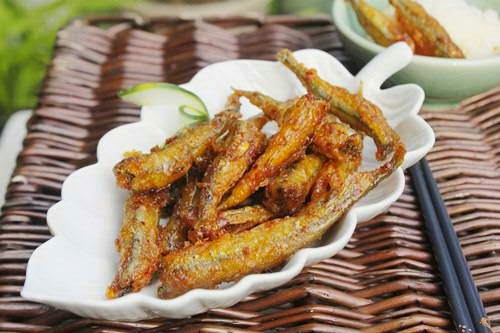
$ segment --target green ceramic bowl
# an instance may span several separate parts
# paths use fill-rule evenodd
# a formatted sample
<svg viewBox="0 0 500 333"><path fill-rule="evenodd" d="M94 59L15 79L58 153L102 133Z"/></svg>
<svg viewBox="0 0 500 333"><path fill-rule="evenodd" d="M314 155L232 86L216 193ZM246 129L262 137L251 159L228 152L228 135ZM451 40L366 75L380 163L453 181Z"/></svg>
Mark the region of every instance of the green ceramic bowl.
<svg viewBox="0 0 500 333"><path fill-rule="evenodd" d="M483 92L500 85L500 56L483 59L450 59L422 56L416 55L408 66L389 79L393 84L416 83L424 89L426 96L426 103L437 104L452 104L479 93ZM349 4L344 0L335 0L333 7L333 18L339 30L347 52L360 64L364 64L384 49L369 38L358 22L355 14ZM481 8L491 8L500 12L500 0L468 0L468 2ZM386 0L371 0L369 3L381 9L386 9L389 5Z"/></svg>

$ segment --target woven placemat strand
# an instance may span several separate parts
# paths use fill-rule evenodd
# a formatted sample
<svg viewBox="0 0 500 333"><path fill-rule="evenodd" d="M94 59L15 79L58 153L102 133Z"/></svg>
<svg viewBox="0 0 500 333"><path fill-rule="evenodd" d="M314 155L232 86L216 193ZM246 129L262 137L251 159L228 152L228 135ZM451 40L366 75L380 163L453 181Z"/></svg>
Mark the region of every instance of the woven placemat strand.
<svg viewBox="0 0 500 333"><path fill-rule="evenodd" d="M144 22L134 18L96 18L76 22L59 32L53 60L40 93L39 103L29 124L29 130L12 179L0 220L0 331L13 332L237 332L273 331L300 332L454 332L439 278L412 188L408 183L403 196L384 215L360 224L346 249L334 257L308 268L286 285L274 290L253 295L229 309L219 309L185 320L160 319L131 323L84 319L47 306L25 301L19 295L25 276L26 263L35 248L51 237L45 221L47 209L59 199L62 181L74 170L95 161L96 144L100 137L111 128L137 120L138 109L117 99L116 91L143 82L158 81L185 82L202 67L214 62L239 58L272 59L278 49L320 48L332 53L349 68L353 66L345 55L335 29L328 19L285 17L254 18L234 17L192 21L175 18L159 18ZM459 108L436 113L425 112L425 116L435 130L438 140L428 159L438 181L476 282L493 325L500 321L500 263L495 252L500 246L500 182L498 168L500 161L500 137L499 133L500 89L466 101Z"/></svg>

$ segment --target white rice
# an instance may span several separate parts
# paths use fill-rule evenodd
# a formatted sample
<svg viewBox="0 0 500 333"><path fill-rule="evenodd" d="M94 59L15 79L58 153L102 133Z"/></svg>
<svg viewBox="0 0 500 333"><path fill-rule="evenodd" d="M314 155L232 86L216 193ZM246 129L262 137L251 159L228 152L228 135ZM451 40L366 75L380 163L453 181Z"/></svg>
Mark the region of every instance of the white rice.
<svg viewBox="0 0 500 333"><path fill-rule="evenodd" d="M464 0L415 0L425 8L427 12L437 20L446 30L454 42L464 53L467 58L484 58L500 55L500 21L497 12L491 9L483 10L469 4Z"/></svg>

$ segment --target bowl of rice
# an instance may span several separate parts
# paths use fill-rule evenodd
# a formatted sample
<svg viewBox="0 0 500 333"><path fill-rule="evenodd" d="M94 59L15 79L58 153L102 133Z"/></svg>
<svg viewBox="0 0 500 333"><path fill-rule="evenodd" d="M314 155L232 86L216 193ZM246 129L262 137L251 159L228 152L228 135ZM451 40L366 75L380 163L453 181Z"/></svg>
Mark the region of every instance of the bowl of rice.
<svg viewBox="0 0 500 333"><path fill-rule="evenodd" d="M442 58L416 55L407 67L393 76L390 80L393 84L415 83L421 86L426 94L426 103L437 105L447 105L456 103L466 98L493 88L500 85L500 1L496 0L413 0L425 8L428 14L438 21L454 42L462 51L466 58L460 59ZM333 7L333 17L347 51L358 64L363 64L385 49L370 38L358 21L356 15L347 0L335 0ZM389 15L393 15L393 9L386 0L366 0L366 2Z"/></svg>

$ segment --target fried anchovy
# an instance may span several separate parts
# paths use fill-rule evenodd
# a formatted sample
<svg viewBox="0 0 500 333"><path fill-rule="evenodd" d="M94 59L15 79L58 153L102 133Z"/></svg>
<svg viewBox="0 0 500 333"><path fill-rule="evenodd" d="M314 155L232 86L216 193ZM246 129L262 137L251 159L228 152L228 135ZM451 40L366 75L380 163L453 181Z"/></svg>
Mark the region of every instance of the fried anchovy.
<svg viewBox="0 0 500 333"><path fill-rule="evenodd" d="M299 79L307 90L317 96L329 102L331 112L354 128L372 137L377 145L377 159L382 160L386 158L399 143L399 137L395 131L389 126L381 110L375 105L361 96L361 94L353 94L343 87L334 86L320 78L315 69L308 69L302 64L298 62L290 51L285 49L278 53L278 60L290 69Z"/></svg>
<svg viewBox="0 0 500 333"><path fill-rule="evenodd" d="M162 255L183 247L188 240L187 235L189 227L197 220L196 208L199 197L199 189L197 185L198 180L195 174L190 171L187 176L186 183L180 192L180 196L175 205L172 213L167 224L160 228L160 232L159 241Z"/></svg>
<svg viewBox="0 0 500 333"><path fill-rule="evenodd" d="M252 206L247 206L235 209L219 212L218 220L218 224L222 226L225 230L232 233L244 231L249 229L257 225L267 221L275 215L261 205L254 205Z"/></svg>
<svg viewBox="0 0 500 333"><path fill-rule="evenodd" d="M114 168L114 172L119 186L128 189L135 191L143 191L162 188L175 181L187 173L196 159L204 154L211 146L217 137L223 133L239 116L239 100L231 97L226 109L215 116L211 121L197 124L193 126L184 128L174 137L168 140L163 148L155 149L147 154L140 154L126 158L117 164Z"/></svg>
<svg viewBox="0 0 500 333"><path fill-rule="evenodd" d="M296 215L268 221L249 230L238 233L227 233L215 240L208 242L201 242L189 247L171 253L162 258L164 268L160 274L161 286L158 292L160 298L172 298L194 288L213 288L223 282L235 281L248 274L257 273L276 266L280 264L300 249L309 245L318 239L356 202L401 164L404 157L404 147L397 145L392 159L374 171L366 172L354 172L347 176L338 190L331 191L328 195L321 196L319 200L312 201Z"/></svg>
<svg viewBox="0 0 500 333"><path fill-rule="evenodd" d="M447 32L438 21L428 14L422 5L412 0L389 0L396 11L396 17L415 42L417 54L425 55L448 58L464 58L464 55L460 48L455 44Z"/></svg>
<svg viewBox="0 0 500 333"><path fill-rule="evenodd" d="M319 200L332 191L338 191L341 187L347 177L358 169L360 162L360 157L353 155L346 155L344 159L340 160L329 160L324 164L317 177L311 192L311 200L315 201Z"/></svg>
<svg viewBox="0 0 500 333"><path fill-rule="evenodd" d="M343 160L347 155L351 158L357 158L356 160L361 164L361 156L363 148L363 136L356 132L352 133L345 124L339 123L338 121L333 115L329 114L324 119L321 125L316 132L311 147L313 151L334 160Z"/></svg>
<svg viewBox="0 0 500 333"><path fill-rule="evenodd" d="M299 210L305 202L310 191L315 182L325 160L321 156L314 154L308 154L286 169L277 177L273 179L265 189L264 206L277 215L283 216L293 214Z"/></svg>
<svg viewBox="0 0 500 333"><path fill-rule="evenodd" d="M178 216L172 215L169 220L165 226L160 227L159 241L160 245L160 249L163 255L183 247L188 240L187 238L188 226L181 221Z"/></svg>
<svg viewBox="0 0 500 333"><path fill-rule="evenodd" d="M250 229L255 226L269 220L274 217L274 214L261 205L256 204L252 206L246 206L239 208L223 211L219 211L216 222L218 226L226 232L235 233ZM200 240L196 240L196 236L192 236L193 230L188 230L188 239L195 239L194 243Z"/></svg>
<svg viewBox="0 0 500 333"><path fill-rule="evenodd" d="M362 137L359 133L353 132L349 126L338 121L338 120L333 114L326 114L320 125L315 131L311 148L316 152L333 159L341 159L344 153L342 151L346 145L353 149L357 148L361 153L363 144ZM262 109L265 114L270 118L281 124L286 117L286 111L294 100L283 102L278 101L262 93L254 91L246 91L236 89L235 94L245 97L254 105Z"/></svg>
<svg viewBox="0 0 500 333"><path fill-rule="evenodd" d="M108 298L114 298L122 296L130 292L135 292L141 290L144 286L148 285L160 262L160 250L158 244L158 224L160 216L160 208L164 206L168 200L168 189L146 193L140 193L132 194L126 201L123 222L118 239L116 241L116 246L120 256L119 267L115 278L105 293Z"/></svg>
<svg viewBox="0 0 500 333"><path fill-rule="evenodd" d="M258 189L264 186L284 168L291 163L292 163L303 155L307 146L310 142L315 130L325 114L327 107L326 103L317 99L312 94L307 94L297 99L287 110L278 132L272 136L265 151L256 161L248 172L238 182L227 199L221 204L220 209L227 209L240 204Z"/></svg>
<svg viewBox="0 0 500 333"><path fill-rule="evenodd" d="M400 41L404 41L414 50L414 43L410 36L405 31L398 21L390 17L383 12L372 6L363 0L349 0L350 3L355 12L359 22L370 37L378 44L386 47Z"/></svg>
<svg viewBox="0 0 500 333"><path fill-rule="evenodd" d="M225 149L218 155L215 158L208 168L200 185L200 197L198 211L198 219L193 228L194 229L190 234L190 239L194 241L206 238L211 239L217 237L223 231L217 222L218 207L224 194L233 187L236 182L242 177L245 172L265 149L266 137L260 130L269 119L263 116L244 121L238 121L229 132L227 140L225 140Z"/></svg>

